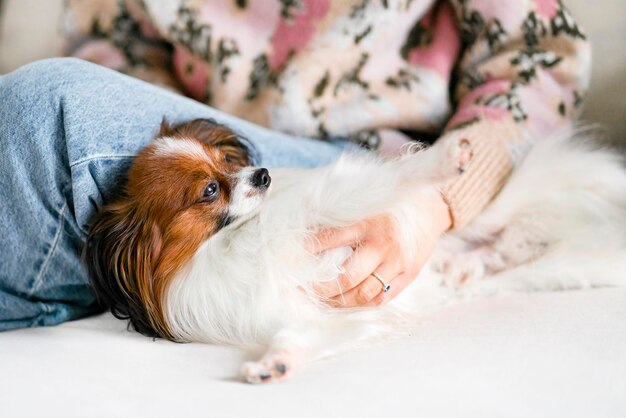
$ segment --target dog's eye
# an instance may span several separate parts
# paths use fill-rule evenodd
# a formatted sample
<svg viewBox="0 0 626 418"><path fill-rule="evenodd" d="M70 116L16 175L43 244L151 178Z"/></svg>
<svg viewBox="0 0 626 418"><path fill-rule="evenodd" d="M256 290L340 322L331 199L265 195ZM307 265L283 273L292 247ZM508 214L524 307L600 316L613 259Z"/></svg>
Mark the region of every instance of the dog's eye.
<svg viewBox="0 0 626 418"><path fill-rule="evenodd" d="M204 193L204 197L207 198L213 198L218 195L219 189L219 184L216 182L210 182L205 189Z"/></svg>
<svg viewBox="0 0 626 418"><path fill-rule="evenodd" d="M227 163L232 163L234 161L233 157L229 156L231 155L225 154L224 157L224 161Z"/></svg>

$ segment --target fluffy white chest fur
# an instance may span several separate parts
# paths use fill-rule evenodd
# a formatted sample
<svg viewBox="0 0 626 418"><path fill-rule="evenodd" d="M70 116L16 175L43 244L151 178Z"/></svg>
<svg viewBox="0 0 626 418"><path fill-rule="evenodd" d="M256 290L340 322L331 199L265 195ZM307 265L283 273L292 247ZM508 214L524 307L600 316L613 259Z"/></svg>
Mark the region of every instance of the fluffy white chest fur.
<svg viewBox="0 0 626 418"><path fill-rule="evenodd" d="M454 160L456 150L430 150L388 162L361 155L347 155L331 166L312 170L273 170L273 182L265 201L254 214L223 229L201 245L191 261L179 271L169 287L164 301L166 319L177 340L268 346L266 354L258 361L245 364L242 371L248 382L268 382L285 378L298 366L323 355L402 330L430 310L460 298L509 291L554 290L595 286L626 285L626 175L620 158L610 152L594 149L580 139L572 140L566 132L537 144L488 208L469 225L440 239L433 257L419 277L392 302L379 308L355 309L329 309L309 291L310 282L335 279L351 249L342 248L315 257L302 247L315 228L345 226L384 212L395 218L408 257L420 250L420 240L431 239L421 233L427 220L414 208L424 194L437 193L437 185L456 174L439 164L442 152Z"/></svg>

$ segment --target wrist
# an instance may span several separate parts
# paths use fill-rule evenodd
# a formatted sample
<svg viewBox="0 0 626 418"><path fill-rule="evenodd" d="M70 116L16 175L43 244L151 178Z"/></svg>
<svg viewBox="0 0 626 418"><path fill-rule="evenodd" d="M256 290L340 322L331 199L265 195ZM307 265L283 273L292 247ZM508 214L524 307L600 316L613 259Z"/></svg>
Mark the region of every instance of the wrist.
<svg viewBox="0 0 626 418"><path fill-rule="evenodd" d="M452 228L452 218L449 206L442 192L437 191L433 196L431 200L431 209L433 216L433 226L436 234L440 235Z"/></svg>

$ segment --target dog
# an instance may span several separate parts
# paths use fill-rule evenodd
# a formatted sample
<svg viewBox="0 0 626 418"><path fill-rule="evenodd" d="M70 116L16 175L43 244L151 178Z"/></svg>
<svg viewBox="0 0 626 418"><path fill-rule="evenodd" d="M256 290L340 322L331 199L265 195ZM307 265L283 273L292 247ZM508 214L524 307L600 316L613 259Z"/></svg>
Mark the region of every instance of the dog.
<svg viewBox="0 0 626 418"><path fill-rule="evenodd" d="M432 239L418 232L426 230L415 204L461 174L468 159L466 143L448 143L386 161L370 153L347 154L331 165L315 169L278 169L271 171L253 166L253 149L245 139L211 120L198 119L172 126L164 122L154 141L139 153L132 164L123 192L98 212L91 225L85 247L85 258L92 285L99 299L118 318L129 319L138 332L179 342L196 342L267 347L261 359L243 364L242 373L248 383L267 383L282 380L309 361L400 332L429 311L459 299L511 291L540 291L626 284L626 175L620 155L592 146L589 141L566 130L536 144L491 204L470 225L439 238L434 254L417 279L392 301L378 308L332 309L312 291L312 283L337 279L354 248L344 247L312 255L305 245L320 228L345 227L383 213L393 220L406 257L413 257L421 240Z"/></svg>

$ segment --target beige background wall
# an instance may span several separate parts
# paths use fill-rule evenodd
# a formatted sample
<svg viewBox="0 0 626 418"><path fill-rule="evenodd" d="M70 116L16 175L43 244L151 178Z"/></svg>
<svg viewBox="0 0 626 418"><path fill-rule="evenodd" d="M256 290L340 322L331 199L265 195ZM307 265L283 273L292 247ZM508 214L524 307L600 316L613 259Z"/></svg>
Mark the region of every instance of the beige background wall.
<svg viewBox="0 0 626 418"><path fill-rule="evenodd" d="M599 123L604 127L607 139L626 147L626 0L564 0L588 33L594 48L594 68L591 89L583 118L588 121ZM62 0L4 0L0 17L0 73L6 73L32 60L57 55L61 42L57 29Z"/></svg>

